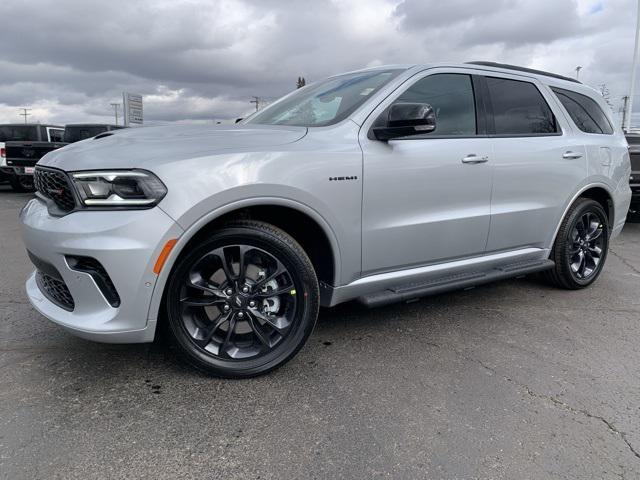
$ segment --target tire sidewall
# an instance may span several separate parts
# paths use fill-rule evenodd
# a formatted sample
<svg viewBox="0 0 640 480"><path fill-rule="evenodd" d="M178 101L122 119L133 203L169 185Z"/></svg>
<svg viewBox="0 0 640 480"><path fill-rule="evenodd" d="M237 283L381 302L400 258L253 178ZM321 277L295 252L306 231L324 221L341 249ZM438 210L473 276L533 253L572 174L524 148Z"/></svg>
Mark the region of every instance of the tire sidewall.
<svg viewBox="0 0 640 480"><path fill-rule="evenodd" d="M166 307L167 319L172 336L189 361L200 369L219 376L230 377L247 377L265 373L283 364L296 354L304 344L315 326L319 305L318 283L310 263L300 246L290 245L281 238L256 229L244 227L230 227L220 231L178 260L171 274L166 297ZM182 321L179 302L179 295L189 270L195 262L207 253L223 245L245 244L263 249L281 261L292 277L296 293L296 313L293 327L294 331L289 333L276 348L264 355L254 359L238 360L229 360L216 358L195 344L186 330Z"/></svg>
<svg viewBox="0 0 640 480"><path fill-rule="evenodd" d="M584 287L593 283L600 275L605 264L608 252L610 229L606 213L602 207L597 201L589 200L580 204L572 211L567 219L567 227L565 230L565 236L562 248L562 260L564 263L563 268L569 273L570 281L579 287ZM598 215L603 226L603 249L601 259L594 273L584 280L579 278L572 272L569 251L572 243L571 234L577 223L587 211Z"/></svg>

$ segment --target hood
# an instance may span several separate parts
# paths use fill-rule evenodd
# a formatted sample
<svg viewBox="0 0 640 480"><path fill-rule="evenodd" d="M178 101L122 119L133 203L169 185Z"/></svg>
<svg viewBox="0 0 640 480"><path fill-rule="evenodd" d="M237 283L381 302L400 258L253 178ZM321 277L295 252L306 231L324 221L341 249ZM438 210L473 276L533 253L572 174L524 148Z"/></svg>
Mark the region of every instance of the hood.
<svg viewBox="0 0 640 480"><path fill-rule="evenodd" d="M308 132L305 127L254 125L224 125L174 125L170 126L131 128L107 132L96 137L72 144L45 155L37 164L63 169L67 171L112 168L144 168L152 170L154 165L205 156L223 152L252 151L284 145L301 139Z"/></svg>

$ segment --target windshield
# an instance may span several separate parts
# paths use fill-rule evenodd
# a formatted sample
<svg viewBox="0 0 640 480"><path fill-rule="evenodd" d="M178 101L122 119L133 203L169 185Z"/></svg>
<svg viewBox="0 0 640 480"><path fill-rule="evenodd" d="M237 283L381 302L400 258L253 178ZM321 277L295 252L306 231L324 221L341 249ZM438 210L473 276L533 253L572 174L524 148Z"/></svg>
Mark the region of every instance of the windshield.
<svg viewBox="0 0 640 480"><path fill-rule="evenodd" d="M301 89L281 101L258 112L248 119L246 123L252 124L284 125L309 127L330 125L345 119L393 78L403 70L395 69L363 72L343 75L330 78Z"/></svg>
<svg viewBox="0 0 640 480"><path fill-rule="evenodd" d="M88 126L66 127L64 134L64 142L72 143L89 138L93 137L108 130L108 126L101 126Z"/></svg>
<svg viewBox="0 0 640 480"><path fill-rule="evenodd" d="M3 126L0 126L0 142L17 141L37 141L38 139L37 126L32 126L7 125Z"/></svg>

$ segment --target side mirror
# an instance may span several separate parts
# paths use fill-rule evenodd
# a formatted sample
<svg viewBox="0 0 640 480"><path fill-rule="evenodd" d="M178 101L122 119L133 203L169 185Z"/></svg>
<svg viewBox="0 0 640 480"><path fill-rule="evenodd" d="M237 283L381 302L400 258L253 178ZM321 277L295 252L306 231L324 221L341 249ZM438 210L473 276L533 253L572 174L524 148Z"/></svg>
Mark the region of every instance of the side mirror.
<svg viewBox="0 0 640 480"><path fill-rule="evenodd" d="M436 129L436 122L435 113L431 105L424 103L395 103L387 110L386 122L384 118L379 119L381 124L372 128L373 134L377 140L386 141L395 138L417 135L432 132Z"/></svg>

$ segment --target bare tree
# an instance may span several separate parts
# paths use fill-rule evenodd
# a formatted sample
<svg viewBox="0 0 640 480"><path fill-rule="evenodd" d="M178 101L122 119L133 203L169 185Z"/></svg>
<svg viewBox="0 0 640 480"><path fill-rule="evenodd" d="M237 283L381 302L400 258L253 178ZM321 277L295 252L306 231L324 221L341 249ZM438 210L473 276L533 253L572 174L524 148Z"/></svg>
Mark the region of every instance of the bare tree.
<svg viewBox="0 0 640 480"><path fill-rule="evenodd" d="M609 90L606 84L604 83L600 85L600 92L605 101L609 106L611 108L613 108L613 105L611 101L611 95Z"/></svg>

